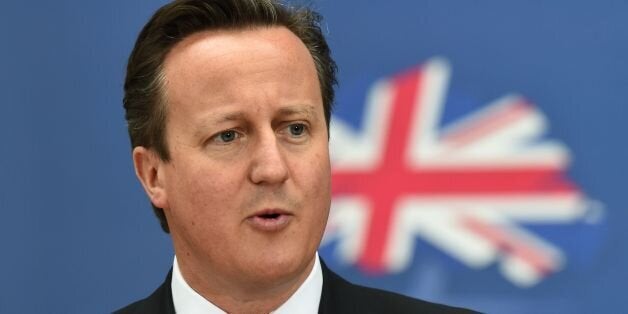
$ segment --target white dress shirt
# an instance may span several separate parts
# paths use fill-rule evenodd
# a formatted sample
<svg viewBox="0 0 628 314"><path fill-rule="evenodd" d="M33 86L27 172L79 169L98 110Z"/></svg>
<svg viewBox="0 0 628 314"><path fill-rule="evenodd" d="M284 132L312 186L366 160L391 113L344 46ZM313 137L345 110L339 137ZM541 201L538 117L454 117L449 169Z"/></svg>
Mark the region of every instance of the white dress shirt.
<svg viewBox="0 0 628 314"><path fill-rule="evenodd" d="M322 291L323 278L318 253L316 253L314 266L306 279L301 285L290 297L290 298L275 310L270 313L274 314L317 314ZM225 314L225 312L200 295L187 284L180 271L177 260L175 255L173 266L171 285L173 302L176 313L185 314Z"/></svg>

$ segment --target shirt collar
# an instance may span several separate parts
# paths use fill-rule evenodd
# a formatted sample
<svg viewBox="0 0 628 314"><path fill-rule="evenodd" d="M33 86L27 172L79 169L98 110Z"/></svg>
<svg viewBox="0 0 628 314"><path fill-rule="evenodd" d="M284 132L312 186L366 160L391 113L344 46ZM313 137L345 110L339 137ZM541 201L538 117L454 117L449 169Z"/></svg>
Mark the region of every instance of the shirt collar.
<svg viewBox="0 0 628 314"><path fill-rule="evenodd" d="M275 314L313 314L317 313L322 291L323 280L322 271L319 260L318 253L316 253L314 266L306 279L290 298L275 310L270 313ZM207 300L189 286L181 274L177 260L175 255L173 265L173 269L171 285L173 301L176 313L189 314L225 314L225 312L218 307Z"/></svg>

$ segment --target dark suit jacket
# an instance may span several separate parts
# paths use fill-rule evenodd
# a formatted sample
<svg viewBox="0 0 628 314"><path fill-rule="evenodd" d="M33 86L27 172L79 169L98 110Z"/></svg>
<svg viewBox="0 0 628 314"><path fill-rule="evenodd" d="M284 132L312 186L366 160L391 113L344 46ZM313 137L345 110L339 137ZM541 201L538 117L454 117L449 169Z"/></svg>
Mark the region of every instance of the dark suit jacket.
<svg viewBox="0 0 628 314"><path fill-rule="evenodd" d="M388 314L399 313L475 313L471 311L428 302L381 290L354 285L340 277L327 268L321 259L321 264L323 276L323 285L321 298L319 306L319 313L324 314L354 314L384 313ZM115 312L117 314L175 314L171 289L171 281L172 271L170 271L163 284L148 297L131 304Z"/></svg>

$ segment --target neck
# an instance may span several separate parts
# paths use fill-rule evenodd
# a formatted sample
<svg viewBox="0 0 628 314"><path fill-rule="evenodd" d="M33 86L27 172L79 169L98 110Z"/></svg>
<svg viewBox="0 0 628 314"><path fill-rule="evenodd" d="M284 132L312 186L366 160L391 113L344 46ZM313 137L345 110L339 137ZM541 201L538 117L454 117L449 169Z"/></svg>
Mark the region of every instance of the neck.
<svg viewBox="0 0 628 314"><path fill-rule="evenodd" d="M211 272L211 267L198 267L196 263L191 263L188 259L178 257L177 260L181 274L188 285L204 298L227 313L269 313L275 310L289 299L303 283L311 272L315 262L314 258L299 271L294 274L288 274L279 278L260 280L248 280L240 278L226 278Z"/></svg>

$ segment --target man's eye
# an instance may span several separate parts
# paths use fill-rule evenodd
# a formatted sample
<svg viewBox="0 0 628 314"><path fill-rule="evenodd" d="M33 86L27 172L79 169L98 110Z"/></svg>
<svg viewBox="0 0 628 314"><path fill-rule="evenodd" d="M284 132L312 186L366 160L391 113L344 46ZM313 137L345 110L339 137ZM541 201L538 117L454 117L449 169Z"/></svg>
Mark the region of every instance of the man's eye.
<svg viewBox="0 0 628 314"><path fill-rule="evenodd" d="M294 136L300 136L304 133L305 129L306 128L304 124L298 123L294 124L289 125L289 130L291 135Z"/></svg>
<svg viewBox="0 0 628 314"><path fill-rule="evenodd" d="M234 141L237 137L238 139L238 134L236 131L232 130L229 130L221 132L215 137L215 141L227 143L228 142Z"/></svg>

